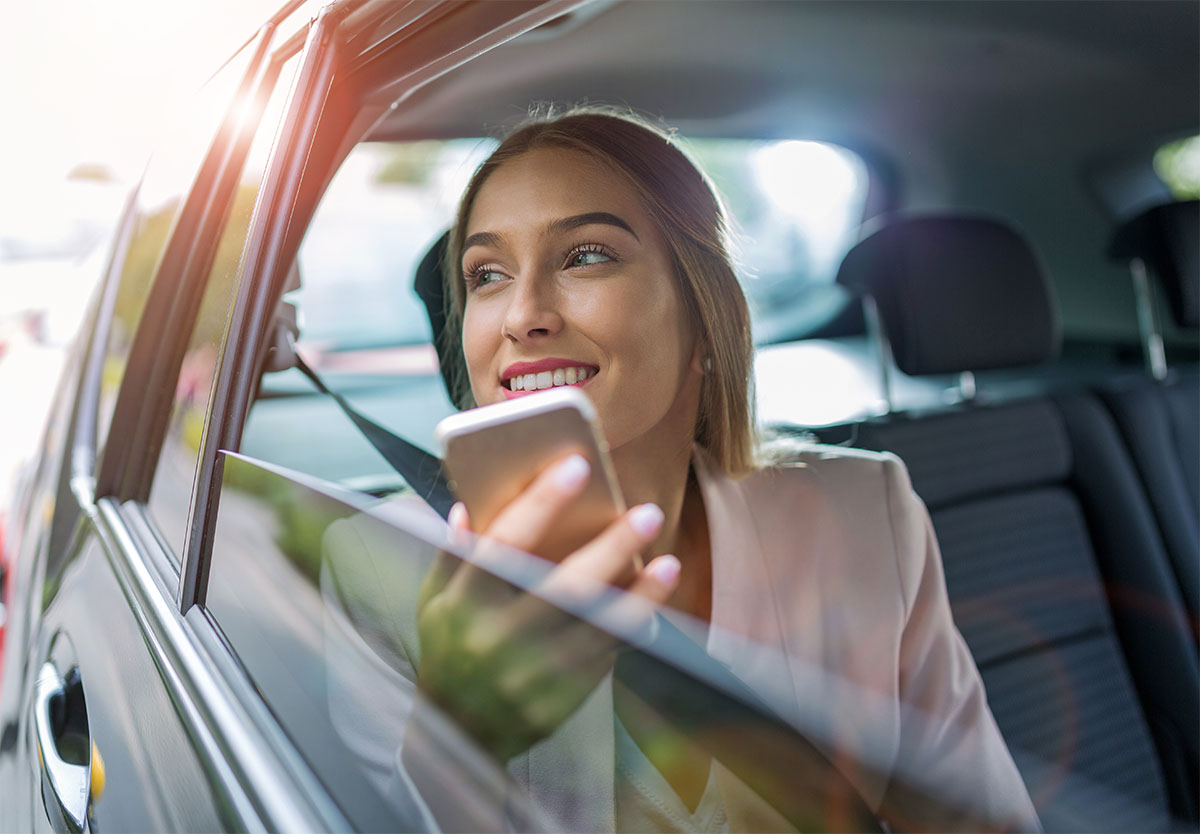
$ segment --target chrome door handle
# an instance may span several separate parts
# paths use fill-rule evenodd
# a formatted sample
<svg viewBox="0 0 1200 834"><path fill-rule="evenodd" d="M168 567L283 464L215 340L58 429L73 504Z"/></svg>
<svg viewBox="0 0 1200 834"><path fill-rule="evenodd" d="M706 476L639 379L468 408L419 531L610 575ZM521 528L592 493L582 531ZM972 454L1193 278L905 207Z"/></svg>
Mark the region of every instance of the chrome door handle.
<svg viewBox="0 0 1200 834"><path fill-rule="evenodd" d="M34 720L38 756L41 770L43 801L53 826L58 829L78 834L87 830L87 816L90 786L90 737L80 746L87 752L82 754L83 762L68 760L81 758L81 752L61 743L68 734L63 731L71 717L64 714L68 704L66 685L54 665L47 661L40 671L35 685Z"/></svg>

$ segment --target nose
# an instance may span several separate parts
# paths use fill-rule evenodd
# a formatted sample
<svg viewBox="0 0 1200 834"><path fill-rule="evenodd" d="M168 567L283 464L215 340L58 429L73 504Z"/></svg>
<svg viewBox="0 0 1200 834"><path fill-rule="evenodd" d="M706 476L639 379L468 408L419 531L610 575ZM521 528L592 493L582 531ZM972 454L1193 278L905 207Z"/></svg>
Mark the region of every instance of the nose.
<svg viewBox="0 0 1200 834"><path fill-rule="evenodd" d="M562 330L563 320L558 307L555 287L549 278L531 277L524 280L519 279L514 282L503 322L503 335L511 341L525 343L552 336Z"/></svg>

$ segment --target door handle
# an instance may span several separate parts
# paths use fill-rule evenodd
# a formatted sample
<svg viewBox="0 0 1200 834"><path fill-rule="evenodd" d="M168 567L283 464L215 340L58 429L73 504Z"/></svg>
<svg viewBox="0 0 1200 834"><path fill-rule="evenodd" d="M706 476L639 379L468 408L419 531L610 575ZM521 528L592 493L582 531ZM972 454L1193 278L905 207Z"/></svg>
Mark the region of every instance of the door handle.
<svg viewBox="0 0 1200 834"><path fill-rule="evenodd" d="M72 667L64 681L53 663L47 661L40 671L35 685L34 720L37 749L41 773L43 802L52 827L57 831L79 834L87 830L90 779L91 742L78 667Z"/></svg>

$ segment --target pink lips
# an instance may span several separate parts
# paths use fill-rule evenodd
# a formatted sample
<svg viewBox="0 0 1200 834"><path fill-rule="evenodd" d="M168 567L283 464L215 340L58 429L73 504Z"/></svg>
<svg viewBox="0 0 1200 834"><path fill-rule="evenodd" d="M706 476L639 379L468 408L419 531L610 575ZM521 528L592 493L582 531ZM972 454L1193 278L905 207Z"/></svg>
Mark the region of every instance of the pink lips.
<svg viewBox="0 0 1200 834"><path fill-rule="evenodd" d="M553 357L534 361L512 363L501 372L501 383L506 382L514 377L574 367L585 367L592 369L592 375L581 382L571 383L571 387L581 387L586 385L594 378L599 368L593 364L565 358ZM512 399L532 394L538 391L514 391L502 385L501 390L506 399Z"/></svg>

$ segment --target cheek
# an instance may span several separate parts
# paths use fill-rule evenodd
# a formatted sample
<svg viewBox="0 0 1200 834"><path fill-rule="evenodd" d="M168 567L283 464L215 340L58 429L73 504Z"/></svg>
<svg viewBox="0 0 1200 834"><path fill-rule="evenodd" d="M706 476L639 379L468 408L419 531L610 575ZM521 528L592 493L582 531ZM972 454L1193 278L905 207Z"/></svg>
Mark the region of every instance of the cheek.
<svg viewBox="0 0 1200 834"><path fill-rule="evenodd" d="M652 363L671 362L676 359L676 352L683 349L688 339L688 331L682 305L670 277L637 283L631 287L627 298L623 300L621 309L639 311L638 315L625 317L620 323L626 343L640 350Z"/></svg>
<svg viewBox="0 0 1200 834"><path fill-rule="evenodd" d="M490 315L486 306L469 305L464 312L462 334L462 348L473 386L479 373L486 371L497 350L497 339L500 332L499 323L493 323L494 315Z"/></svg>

